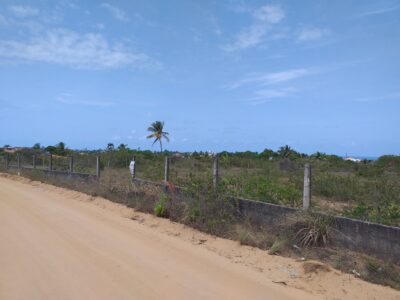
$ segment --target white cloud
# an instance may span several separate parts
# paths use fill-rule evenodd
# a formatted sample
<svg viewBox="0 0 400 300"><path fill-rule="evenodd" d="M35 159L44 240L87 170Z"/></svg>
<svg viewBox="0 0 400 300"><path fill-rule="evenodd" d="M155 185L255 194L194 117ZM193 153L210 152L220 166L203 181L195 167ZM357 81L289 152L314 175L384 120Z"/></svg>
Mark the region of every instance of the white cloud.
<svg viewBox="0 0 400 300"><path fill-rule="evenodd" d="M317 73L319 71L311 69L302 68L298 69L292 69L278 72L258 73L249 74L242 79L235 82L227 86L228 89L233 89L244 88L247 90L251 89L252 96L251 96L244 101L251 105L259 105L272 100L280 98L286 98L295 95L299 90L294 87L282 86L282 84L307 76Z"/></svg>
<svg viewBox="0 0 400 300"><path fill-rule="evenodd" d="M43 62L69 66L76 68L87 69L97 69L118 68L130 66L143 67L159 67L158 63L152 61L147 55L139 53L134 53L121 44L110 44L101 34L85 33L80 33L63 29L56 29L43 32L38 36L23 41L9 40L0 40L0 57L24 61Z"/></svg>
<svg viewBox="0 0 400 300"><path fill-rule="evenodd" d="M228 88L233 89L238 88L242 86L250 84L267 85L277 84L285 82L306 76L315 72L309 69L301 68L303 69L295 69L287 70L279 72L263 73L252 74L248 75L244 78L228 86Z"/></svg>
<svg viewBox="0 0 400 300"><path fill-rule="evenodd" d="M370 102L386 100L396 100L400 99L400 91L396 91L385 95L370 97L364 97L356 99L355 101L360 102Z"/></svg>
<svg viewBox="0 0 400 300"><path fill-rule="evenodd" d="M274 5L266 5L258 9L253 12L253 16L257 19L263 22L274 24L279 23L285 16L285 14L281 7Z"/></svg>
<svg viewBox="0 0 400 300"><path fill-rule="evenodd" d="M271 28L272 25L277 24L282 21L285 16L284 12L280 6L272 5L266 5L252 11L253 23L249 26L242 29L235 37L233 42L223 47L223 49L229 52L240 50L256 46L261 43L262 43L267 33Z"/></svg>
<svg viewBox="0 0 400 300"><path fill-rule="evenodd" d="M262 42L263 38L267 31L267 27L263 25L254 25L244 29L235 37L235 41L231 44L225 46L224 49L229 52L247 48L258 45L258 44Z"/></svg>
<svg viewBox="0 0 400 300"><path fill-rule="evenodd" d="M108 3L102 3L100 6L105 9L109 11L112 15L112 16L118 20L125 22L127 22L130 20L124 11L118 7L114 5L112 5Z"/></svg>
<svg viewBox="0 0 400 300"><path fill-rule="evenodd" d="M256 90L254 93L254 97L250 98L247 102L251 105L259 105L267 102L277 98L286 98L292 96L297 90L297 89L290 87L285 87L287 88L271 89L264 89Z"/></svg>
<svg viewBox="0 0 400 300"><path fill-rule="evenodd" d="M263 89L255 91L255 95L254 98L251 99L255 100L266 99L277 98L286 97L292 94L296 91L296 89L287 87L289 88L275 89Z"/></svg>
<svg viewBox="0 0 400 300"><path fill-rule="evenodd" d="M35 8L30 6L18 5L13 5L15 6L11 6L8 8L9 10L14 16L22 18L30 17L35 16L39 14L39 10Z"/></svg>
<svg viewBox="0 0 400 300"><path fill-rule="evenodd" d="M77 98L71 94L66 93L62 93L64 94L61 94L56 97L56 101L64 104L73 105L93 106L98 107L109 107L114 105L116 103L111 102L99 101L87 101Z"/></svg>
<svg viewBox="0 0 400 300"><path fill-rule="evenodd" d="M58 5L62 7L66 7L70 9L75 9L73 10L79 9L79 5L78 5L73 1L67 0L63 0L61 1L60 1Z"/></svg>
<svg viewBox="0 0 400 300"><path fill-rule="evenodd" d="M7 25L8 23L7 17L6 19L3 15L1 15L0 13L0 25Z"/></svg>
<svg viewBox="0 0 400 300"><path fill-rule="evenodd" d="M105 27L106 26L102 23L96 23L94 26L95 28L99 30L103 30Z"/></svg>
<svg viewBox="0 0 400 300"><path fill-rule="evenodd" d="M356 16L359 17L367 17L372 15L376 15L388 13L398 10L400 7L400 6L396 5L398 6L393 6L384 8L380 8L373 10L364 12Z"/></svg>
<svg viewBox="0 0 400 300"><path fill-rule="evenodd" d="M297 33L297 40L301 42L304 42L318 40L330 34L329 30L320 28L312 27L310 28L304 28L300 29Z"/></svg>

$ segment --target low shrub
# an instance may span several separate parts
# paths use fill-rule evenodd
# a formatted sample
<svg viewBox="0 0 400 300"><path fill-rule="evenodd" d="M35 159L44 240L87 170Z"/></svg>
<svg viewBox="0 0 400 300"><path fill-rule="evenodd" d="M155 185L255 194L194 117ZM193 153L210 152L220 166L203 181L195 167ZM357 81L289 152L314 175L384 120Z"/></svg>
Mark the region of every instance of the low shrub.
<svg viewBox="0 0 400 300"><path fill-rule="evenodd" d="M295 237L296 242L302 247L306 248L311 247L324 247L328 245L330 236L330 233L333 229L332 225L334 221L334 217L319 214L307 213L299 214L294 227L298 227Z"/></svg>
<svg viewBox="0 0 400 300"><path fill-rule="evenodd" d="M170 202L170 198L167 195L163 194L162 194L159 200L159 201L156 202L154 208L154 214L159 217L163 217L168 218L169 216L169 211L168 207Z"/></svg>

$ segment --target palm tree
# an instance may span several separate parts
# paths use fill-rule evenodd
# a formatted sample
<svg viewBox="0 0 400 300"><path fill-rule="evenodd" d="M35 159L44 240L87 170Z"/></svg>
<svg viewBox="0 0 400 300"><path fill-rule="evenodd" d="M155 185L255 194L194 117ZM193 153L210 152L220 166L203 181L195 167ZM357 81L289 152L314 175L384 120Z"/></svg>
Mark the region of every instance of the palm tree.
<svg viewBox="0 0 400 300"><path fill-rule="evenodd" d="M152 133L146 137L149 139L151 138L155 138L153 145L154 145L158 140L160 144L160 148L161 152L163 151L162 146L162 138L165 138L169 143L169 136L168 138L169 133L163 131L164 126L164 122L158 121L156 121L151 124L151 125L147 130Z"/></svg>
<svg viewBox="0 0 400 300"><path fill-rule="evenodd" d="M120 151L123 151L127 149L127 144L125 144L121 143L118 147L119 152Z"/></svg>
<svg viewBox="0 0 400 300"><path fill-rule="evenodd" d="M293 150L290 146L286 145L279 148L281 149L278 150L278 154L283 158L288 158L291 154L293 151Z"/></svg>
<svg viewBox="0 0 400 300"><path fill-rule="evenodd" d="M115 149L115 147L113 143L108 143L106 148L108 152L109 151L114 151Z"/></svg>

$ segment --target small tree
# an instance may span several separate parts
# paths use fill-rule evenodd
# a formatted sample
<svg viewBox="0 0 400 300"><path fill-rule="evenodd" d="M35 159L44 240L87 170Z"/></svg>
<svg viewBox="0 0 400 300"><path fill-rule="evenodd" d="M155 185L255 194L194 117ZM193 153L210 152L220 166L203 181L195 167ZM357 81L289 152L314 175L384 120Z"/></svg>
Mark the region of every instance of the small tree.
<svg viewBox="0 0 400 300"><path fill-rule="evenodd" d="M41 144L39 143L35 143L32 148L32 149L36 150L40 150L41 148Z"/></svg>
<svg viewBox="0 0 400 300"><path fill-rule="evenodd" d="M56 147L56 151L58 155L65 155L66 153L66 151L65 146L66 146L64 142L60 142L54 147Z"/></svg>
<svg viewBox="0 0 400 300"><path fill-rule="evenodd" d="M54 146L47 146L45 149L46 151L52 154L57 154L57 148Z"/></svg>

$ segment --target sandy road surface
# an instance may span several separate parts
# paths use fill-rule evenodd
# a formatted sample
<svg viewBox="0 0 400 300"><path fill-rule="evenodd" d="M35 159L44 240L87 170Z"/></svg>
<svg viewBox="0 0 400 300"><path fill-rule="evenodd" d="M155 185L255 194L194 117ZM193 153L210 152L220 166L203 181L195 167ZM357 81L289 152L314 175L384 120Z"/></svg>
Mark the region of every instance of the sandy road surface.
<svg viewBox="0 0 400 300"><path fill-rule="evenodd" d="M222 259L190 244L160 236L149 229L127 219L97 211L98 207L88 207L56 194L45 192L2 178L0 182L0 265L1 299L191 299L304 299L306 293L282 287L267 281L263 281L246 269L231 265Z"/></svg>
<svg viewBox="0 0 400 300"><path fill-rule="evenodd" d="M95 198L79 193L15 177L11 180L2 175L0 179L0 299L192 299L396 299L400 299L399 293L391 289L366 283L335 271L306 277L301 272L301 263L290 259L268 255L263 251L249 247L243 247L234 242L209 236L181 225L140 213L100 198ZM272 281L285 281L286 286Z"/></svg>

